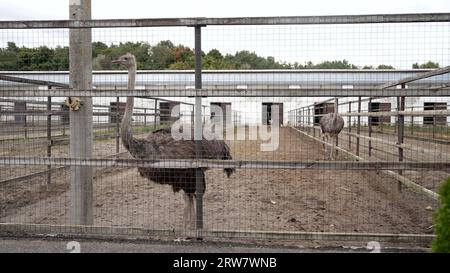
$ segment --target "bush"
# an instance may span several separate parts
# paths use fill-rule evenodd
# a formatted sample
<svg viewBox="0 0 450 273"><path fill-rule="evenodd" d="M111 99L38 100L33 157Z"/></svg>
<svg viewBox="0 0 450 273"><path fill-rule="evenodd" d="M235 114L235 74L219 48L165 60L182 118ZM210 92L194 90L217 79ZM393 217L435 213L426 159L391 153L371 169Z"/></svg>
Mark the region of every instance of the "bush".
<svg viewBox="0 0 450 273"><path fill-rule="evenodd" d="M441 186L439 193L440 195L441 206L438 210L435 215L435 227L436 237L433 242L432 249L433 252L446 253L450 253L450 177L448 177Z"/></svg>

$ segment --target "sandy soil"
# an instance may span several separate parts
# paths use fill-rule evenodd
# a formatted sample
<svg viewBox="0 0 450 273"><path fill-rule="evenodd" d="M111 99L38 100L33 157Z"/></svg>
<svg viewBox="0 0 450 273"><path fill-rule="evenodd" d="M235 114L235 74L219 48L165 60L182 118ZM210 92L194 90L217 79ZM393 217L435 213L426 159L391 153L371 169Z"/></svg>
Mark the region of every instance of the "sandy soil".
<svg viewBox="0 0 450 273"><path fill-rule="evenodd" d="M283 231L322 231L345 232L406 233L432 233L432 215L437 204L428 198L405 189L401 193L397 191L397 182L373 171L319 170L299 170L239 169L229 180L221 170L213 169L206 172L207 187L204 199L204 210L205 228L212 229ZM183 198L181 193L173 193L170 186L156 184L140 177L135 167L126 169L96 169L94 188L94 220L96 225L138 227L161 229L182 229ZM64 171L54 175L54 184L46 191L44 177L9 185L0 185L0 222L63 224L68 223L68 172ZM260 141L232 141L230 145L234 159L282 160L325 160L325 155L320 145L289 128L281 128L279 149L273 152L260 152Z"/></svg>

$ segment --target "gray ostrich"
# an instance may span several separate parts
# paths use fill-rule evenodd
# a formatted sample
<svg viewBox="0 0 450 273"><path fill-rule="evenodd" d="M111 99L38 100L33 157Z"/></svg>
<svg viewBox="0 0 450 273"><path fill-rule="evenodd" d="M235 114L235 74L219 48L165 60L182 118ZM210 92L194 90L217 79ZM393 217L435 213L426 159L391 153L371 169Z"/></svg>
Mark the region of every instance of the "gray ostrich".
<svg viewBox="0 0 450 273"><path fill-rule="evenodd" d="M336 97L334 100L334 113L329 113L321 117L319 124L321 128L322 137L323 141L324 141L328 142L328 137L332 138L332 147L330 153L330 159L333 160L333 156L335 148L337 138L344 126L344 121L342 117L338 113L338 100ZM324 144L325 154L326 152L326 145Z"/></svg>
<svg viewBox="0 0 450 273"><path fill-rule="evenodd" d="M139 159L149 159L153 160L164 159L196 159L195 144L195 140L176 140L172 137L170 128L160 129L152 132L144 139L135 138L132 134L131 127L131 121L134 104L134 97L127 97L125 112L121 122L120 133L122 143L134 158ZM186 228L192 227L195 223L194 196L196 192L196 168L183 169L175 168L144 168L138 167L138 171L140 175L157 183L171 185L174 192L183 190L185 203L184 214L184 224ZM230 149L224 141L218 140L208 141L202 138L201 143L201 158L208 159L231 159ZM112 62L126 67L128 71L128 89L131 90L135 88L136 76L136 59L132 54L128 53ZM228 177L236 170L231 168L223 169ZM201 169L203 188L206 189L204 172L206 168Z"/></svg>

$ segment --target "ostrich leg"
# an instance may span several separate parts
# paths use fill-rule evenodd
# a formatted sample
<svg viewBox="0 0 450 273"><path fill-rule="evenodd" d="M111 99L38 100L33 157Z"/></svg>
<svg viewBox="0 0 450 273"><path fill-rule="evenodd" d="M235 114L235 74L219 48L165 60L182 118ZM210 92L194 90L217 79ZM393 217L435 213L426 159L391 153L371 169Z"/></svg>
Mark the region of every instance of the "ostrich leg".
<svg viewBox="0 0 450 273"><path fill-rule="evenodd" d="M326 139L326 134L322 132L322 136L323 144L324 151L326 154L327 150L326 147L326 143L327 143L325 139Z"/></svg>
<svg viewBox="0 0 450 273"><path fill-rule="evenodd" d="M334 158L334 154L335 150L336 140L337 136L336 136L334 137L333 137L331 150L330 153L330 159L333 160Z"/></svg>

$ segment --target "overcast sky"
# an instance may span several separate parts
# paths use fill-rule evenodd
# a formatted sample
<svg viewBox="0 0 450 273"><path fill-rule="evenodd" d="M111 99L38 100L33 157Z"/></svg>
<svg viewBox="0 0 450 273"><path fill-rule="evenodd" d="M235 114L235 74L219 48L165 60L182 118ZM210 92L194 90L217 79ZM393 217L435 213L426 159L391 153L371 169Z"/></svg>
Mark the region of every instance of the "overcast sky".
<svg viewBox="0 0 450 273"><path fill-rule="evenodd" d="M311 1L289 0L260 0L256 1L232 0L193 0L189 1L185 0L155 0L151 1L147 0L92 0L92 14L94 19L107 18L143 18L176 17L194 17L198 16L209 17L254 16L283 16L306 15L353 14L392 13L435 12L450 12L450 0L372 0L368 1L358 0L315 0ZM0 20L68 19L68 0L0 0Z"/></svg>
<svg viewBox="0 0 450 273"><path fill-rule="evenodd" d="M225 53L234 53L240 50L251 50L262 56L273 56L279 61L304 63L309 60L316 63L326 60L346 60L359 66L387 64L400 68L410 68L413 63L431 60L444 65L450 65L450 23L437 23L435 24L382 24L348 25L280 26L228 26L224 27L210 26L206 27L202 34L204 52L216 48ZM307 1L293 0L263 0L255 1L233 0L207 1L169 0L165 1L149 0L92 0L92 14L94 19L195 17L278 16L328 15L396 13L450 12L450 0L336 0L332 1L318 0ZM193 28L176 28L93 29L93 40L109 44L130 41L144 41L153 45L162 40L170 40L175 43L193 47ZM69 0L0 0L0 20L35 20L68 19ZM8 41L14 41L17 45L35 47L43 45L52 47L68 45L68 30L0 30L0 47L4 47Z"/></svg>

